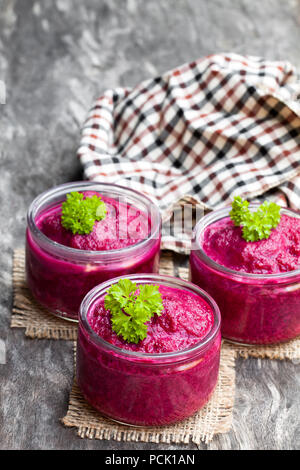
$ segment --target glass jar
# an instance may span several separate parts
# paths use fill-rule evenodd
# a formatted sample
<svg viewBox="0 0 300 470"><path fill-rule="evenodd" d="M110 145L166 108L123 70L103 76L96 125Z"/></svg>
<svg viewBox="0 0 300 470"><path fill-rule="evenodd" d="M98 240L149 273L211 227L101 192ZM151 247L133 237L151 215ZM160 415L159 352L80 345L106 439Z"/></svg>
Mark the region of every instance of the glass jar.
<svg viewBox="0 0 300 470"><path fill-rule="evenodd" d="M211 213L202 218L195 227L190 258L190 277L193 282L207 291L215 300L220 308L222 320L222 336L232 341L245 344L273 344L288 341L300 335L300 269L278 274L257 274L240 272L230 269L219 264L206 255L202 247L202 237L207 227L223 218L228 217L231 207L227 207ZM281 214L299 218L299 214L289 209L282 209ZM249 208L257 208L259 204L250 204Z"/></svg>
<svg viewBox="0 0 300 470"><path fill-rule="evenodd" d="M187 349L169 353L151 354L122 349L105 341L94 332L87 319L87 315L111 285L117 283L119 278L107 282L93 289L84 299L80 308L77 350L77 383L85 399L103 415L121 423L139 426L149 426L166 425L183 419L191 415L204 406L212 394L218 378L221 338L220 331L220 312L214 300L205 292L192 284L170 276L150 275L140 275L125 276L138 284L153 283L188 291L203 298L213 310L214 318L213 327L202 341Z"/></svg>
<svg viewBox="0 0 300 470"><path fill-rule="evenodd" d="M38 196L32 203L29 209L27 218L28 222L26 237L26 273L28 286L36 300L56 316L75 321L78 320L78 315L80 304L86 294L95 286L109 279L131 273L158 273L159 263L161 232L161 219L158 207L146 196L133 190L112 184L87 182L75 182L61 185L50 190ZM37 226L36 221L40 215L49 211L63 202L70 191L95 191L103 195L133 206L148 215L150 229L148 237L135 244L119 249L97 251L77 249L57 243L46 236Z"/></svg>

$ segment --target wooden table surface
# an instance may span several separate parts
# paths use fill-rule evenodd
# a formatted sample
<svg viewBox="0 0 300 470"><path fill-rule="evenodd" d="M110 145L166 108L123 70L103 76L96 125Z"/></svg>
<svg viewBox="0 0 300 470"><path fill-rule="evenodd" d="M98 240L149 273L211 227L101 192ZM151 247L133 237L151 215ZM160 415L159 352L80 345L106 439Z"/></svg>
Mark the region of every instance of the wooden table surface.
<svg viewBox="0 0 300 470"><path fill-rule="evenodd" d="M0 194L1 207L0 216L1 263L0 280L1 299L0 314L0 362L3 362L3 345L6 349L6 364L0 364L0 449L197 449L195 445L162 445L79 439L73 429L65 429L59 419L65 415L73 376L72 344L66 341L32 340L24 337L24 330L9 328L12 303L12 250L24 243L27 206L36 195L54 185L81 178L81 170L75 156L80 126L91 103L106 88L135 84L143 79L185 62L216 51L231 51L265 56L270 59L286 59L299 66L299 2L295 0L251 0L146 0L89 0L50 0L46 2L26 0L0 0L0 79L6 84L6 104L0 104L0 165L1 171ZM299 364L288 361L238 359L236 365L236 398L232 430L227 434L216 436L208 446L202 444L198 449L299 449L300 424ZM186 258L177 256L177 263L186 264Z"/></svg>

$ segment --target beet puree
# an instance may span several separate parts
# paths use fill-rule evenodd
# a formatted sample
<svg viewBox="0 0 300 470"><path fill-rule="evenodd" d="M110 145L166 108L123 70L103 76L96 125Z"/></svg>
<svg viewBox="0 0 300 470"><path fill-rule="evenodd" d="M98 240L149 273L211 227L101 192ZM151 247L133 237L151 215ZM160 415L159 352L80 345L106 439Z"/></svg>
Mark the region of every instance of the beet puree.
<svg viewBox="0 0 300 470"><path fill-rule="evenodd" d="M240 227L235 227L228 215L230 209L226 208L208 215L201 220L195 230L195 238L190 259L191 275L192 281L209 292L216 301L220 309L222 318L222 335L227 338L236 341L249 344L269 344L290 340L300 334L300 246L300 219L291 211L283 209L280 224L272 230L269 239L262 240L255 242L247 242L241 237L242 232Z"/></svg>
<svg viewBox="0 0 300 470"><path fill-rule="evenodd" d="M181 350L189 347L198 342L209 333L213 324L213 315L212 308L200 297L185 291L168 287L160 286L159 290L162 295L164 309L161 316L156 315L148 322L148 333L146 338L137 344L128 343L111 330L110 313L104 307L104 299L95 306L93 310L89 311L87 317L90 324L94 331L102 338L108 342L123 349L139 352L152 353L161 353Z"/></svg>
<svg viewBox="0 0 300 470"><path fill-rule="evenodd" d="M272 230L269 238L255 242L246 242L242 237L242 229L235 226L229 217L221 220L207 227L203 235L202 247L205 253L212 259L218 263L233 270L249 273L262 274L272 274L290 271L294 270L300 267L300 219L282 215L279 225Z"/></svg>
<svg viewBox="0 0 300 470"><path fill-rule="evenodd" d="M100 199L105 203L107 211L105 218L103 220L95 222L92 232L84 235L74 234L70 231L65 229L61 223L61 204L48 211L37 218L36 223L39 229L50 239L60 244L81 250L91 250L96 251L120 249L135 244L148 237L150 230L150 221L146 214L131 205L121 203L114 199L103 196ZM88 197L95 195L99 195L97 192L85 191L83 196Z"/></svg>
<svg viewBox="0 0 300 470"><path fill-rule="evenodd" d="M107 215L104 219L95 223L93 230L90 234L83 235L73 234L61 225L61 202L43 210L35 217L35 226L47 237L46 242L33 230L27 229L26 262L27 282L33 294L38 301L54 314L72 319L77 319L80 304L85 295L96 285L114 277L135 272L158 272L160 241L160 232L158 228L156 239L150 237L152 220L150 215L140 210L133 205L120 202L112 197L103 196L102 200L107 204ZM82 191L85 196L90 196L96 194L101 196L100 192L90 191ZM55 245L51 245L50 240L56 243L60 250L58 253ZM140 245L145 239L146 243ZM61 251L65 247L63 255Z"/></svg>
<svg viewBox="0 0 300 470"><path fill-rule="evenodd" d="M208 401L215 387L218 375L220 348L220 335L216 311L212 305L197 294L187 290L162 285L160 280L160 289L164 308L161 316L155 315L148 323L148 336L137 344L127 343L113 332L111 328L109 311L105 311L103 295L83 314L92 330L97 334L98 342L91 338L88 329L84 326L84 322L80 321L77 353L77 382L86 399L103 414L121 422L138 425L163 425L184 419L198 410ZM176 352L181 351L181 355L177 357L165 357L160 354ZM201 349L201 342L210 335L211 339ZM198 345L200 347L193 352L191 348ZM151 284L158 284L154 278ZM184 281L176 280L177 284ZM108 345L114 345L113 350ZM106 341L99 341L99 337Z"/></svg>

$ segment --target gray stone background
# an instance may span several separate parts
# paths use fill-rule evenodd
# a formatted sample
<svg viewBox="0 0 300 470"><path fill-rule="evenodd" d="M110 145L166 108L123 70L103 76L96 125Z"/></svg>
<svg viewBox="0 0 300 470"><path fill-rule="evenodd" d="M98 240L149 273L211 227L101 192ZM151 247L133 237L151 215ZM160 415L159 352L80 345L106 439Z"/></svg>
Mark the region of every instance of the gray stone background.
<svg viewBox="0 0 300 470"><path fill-rule="evenodd" d="M0 367L0 449L196 449L195 445L186 446L119 443L112 441L80 440L73 429L65 429L58 420L65 414L73 373L72 346L69 342L25 339L23 331L9 329L12 300L12 249L23 245L26 210L32 199L42 191L60 183L81 178L81 170L75 156L80 126L91 103L105 88L136 84L141 80L183 63L210 53L226 51L264 56L269 59L284 59L300 66L300 2L296 0L53 0L42 1L21 0L0 0L0 78L6 85L6 104L0 104L0 223L1 251L0 290L1 294L0 321L1 354ZM300 422L299 365L289 362L250 359L237 361L236 400L232 430L227 434L218 436L207 446L201 444L200 449L299 449ZM6 364L3 364L3 340L6 346Z"/></svg>

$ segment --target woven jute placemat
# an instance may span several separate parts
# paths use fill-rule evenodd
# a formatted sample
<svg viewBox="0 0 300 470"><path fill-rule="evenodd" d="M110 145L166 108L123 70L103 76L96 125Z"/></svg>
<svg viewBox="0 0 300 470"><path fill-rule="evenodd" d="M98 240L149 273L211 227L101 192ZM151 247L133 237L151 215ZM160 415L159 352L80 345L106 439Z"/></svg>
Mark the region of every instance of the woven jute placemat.
<svg viewBox="0 0 300 470"><path fill-rule="evenodd" d="M235 351L226 343L222 343L219 378L214 392L210 400L204 408L188 419L173 425L161 427L135 427L118 424L103 417L85 401L75 381L74 382L70 396L68 412L62 421L65 426L77 428L78 435L82 438L126 441L164 443L187 443L192 442L199 445L201 441L207 443L212 440L215 434L228 432L231 426L235 392Z"/></svg>
<svg viewBox="0 0 300 470"><path fill-rule="evenodd" d="M49 338L56 339L75 340L77 336L77 325L73 323L56 317L50 314L33 299L26 285L25 278L25 258L24 249L16 249L14 252L13 269L13 281L14 297L11 323L11 327L25 328L25 335L32 338ZM300 337L290 342L272 346L251 346L230 345L231 348L243 358L253 357L260 358L300 360ZM187 280L189 275L188 268L181 266L175 266L173 259L173 253L169 251L163 251L161 256L160 267L160 274L173 275Z"/></svg>

